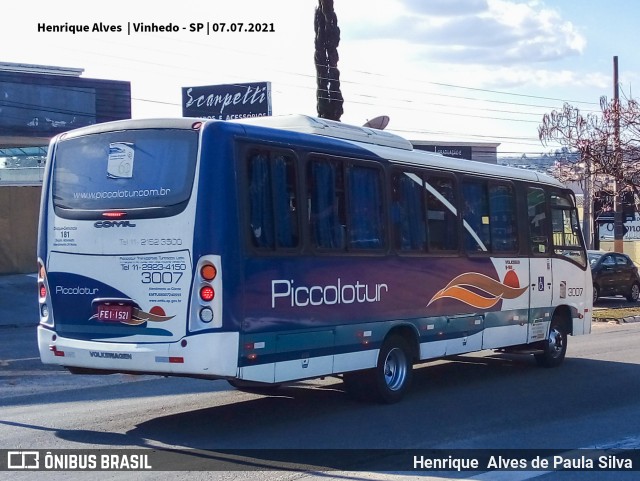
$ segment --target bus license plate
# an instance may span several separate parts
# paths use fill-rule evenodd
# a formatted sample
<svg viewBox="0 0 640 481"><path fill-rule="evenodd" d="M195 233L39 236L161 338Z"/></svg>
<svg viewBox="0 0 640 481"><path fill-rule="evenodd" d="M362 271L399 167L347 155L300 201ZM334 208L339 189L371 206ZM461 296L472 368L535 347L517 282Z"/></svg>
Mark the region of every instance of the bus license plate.
<svg viewBox="0 0 640 481"><path fill-rule="evenodd" d="M105 321L111 321L116 322L123 321L127 321L131 320L131 316L132 310L131 306L123 305L99 305L97 309L98 320Z"/></svg>

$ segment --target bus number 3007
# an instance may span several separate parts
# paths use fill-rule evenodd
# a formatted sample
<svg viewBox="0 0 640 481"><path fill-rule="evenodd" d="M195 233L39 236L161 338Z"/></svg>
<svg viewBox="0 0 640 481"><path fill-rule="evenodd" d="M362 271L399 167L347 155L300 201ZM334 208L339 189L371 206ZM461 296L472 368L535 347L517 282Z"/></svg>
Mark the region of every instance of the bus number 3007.
<svg viewBox="0 0 640 481"><path fill-rule="evenodd" d="M141 271L142 281L143 284L177 284L180 280L183 275L183 272L172 272L166 271L162 272L156 271Z"/></svg>

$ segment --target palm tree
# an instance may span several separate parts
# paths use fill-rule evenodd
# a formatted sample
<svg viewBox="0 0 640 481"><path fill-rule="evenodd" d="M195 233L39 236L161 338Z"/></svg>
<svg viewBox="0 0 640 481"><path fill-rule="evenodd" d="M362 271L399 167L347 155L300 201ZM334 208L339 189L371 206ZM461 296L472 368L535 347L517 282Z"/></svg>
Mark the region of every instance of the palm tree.
<svg viewBox="0 0 640 481"><path fill-rule="evenodd" d="M339 71L337 65L339 58L337 50L340 39L340 30L337 24L337 17L334 10L333 0L320 0L315 12L315 54L314 58L317 72L317 111L319 117L339 121L343 111L343 99L340 89Z"/></svg>

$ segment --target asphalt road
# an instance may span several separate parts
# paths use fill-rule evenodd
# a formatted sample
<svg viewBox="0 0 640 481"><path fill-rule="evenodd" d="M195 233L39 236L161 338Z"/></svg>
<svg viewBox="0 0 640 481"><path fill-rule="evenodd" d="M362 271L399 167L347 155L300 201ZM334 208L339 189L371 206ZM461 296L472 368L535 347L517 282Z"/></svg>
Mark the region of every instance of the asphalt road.
<svg viewBox="0 0 640 481"><path fill-rule="evenodd" d="M353 401L343 394L340 381L329 379L302 383L281 389L275 396L252 395L231 390L224 381L128 376L73 376L60 369L43 366L38 362L34 328L27 326L0 329L3 339L0 366L0 449L85 449L144 448L182 450L205 462L224 459L224 449L312 449L332 455L331 449L379 449L380 460L368 453L346 460L346 467L359 470L302 473L283 471L264 473L244 469L207 472L100 473L96 472L71 473L71 479L214 479L238 481L249 479L294 479L415 480L418 474L424 479L551 480L561 479L598 480L637 479L638 472L525 472L521 471L456 473L451 471L375 473L377 467L391 456L403 456L402 450L553 449L568 451L578 448L640 448L640 417L636 415L640 407L640 324L598 324L594 325L593 334L569 339L569 354L563 366L557 369L539 369L531 358L484 353L429 363L417 369L413 389L401 404L386 406ZM241 460L241 468L260 466L280 461L271 451ZM69 473L40 473L48 479L69 479ZM34 473L12 473L12 479L32 479ZM336 461L325 457L325 466Z"/></svg>

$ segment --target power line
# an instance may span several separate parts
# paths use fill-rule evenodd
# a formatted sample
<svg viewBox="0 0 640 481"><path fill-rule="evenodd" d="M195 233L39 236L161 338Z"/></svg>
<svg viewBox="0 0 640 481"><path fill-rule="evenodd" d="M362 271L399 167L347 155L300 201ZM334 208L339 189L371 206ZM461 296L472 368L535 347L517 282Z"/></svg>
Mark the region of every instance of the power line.
<svg viewBox="0 0 640 481"><path fill-rule="evenodd" d="M512 110L494 109L483 107L456 106L440 102L431 102L412 98L392 97L359 93L353 93L356 98L369 100L347 100L347 102L364 105L389 107L404 110L434 113L440 115L512 122L540 124L534 120L486 115L476 115L469 111L491 112L525 116L540 115L533 112L520 112ZM376 85L372 83L343 79L341 83L360 87L375 88L424 95L486 103L491 103L542 109L551 109L551 106L533 104L449 94L418 89L392 87L388 85ZM417 81L421 84L429 84L452 89L462 89L472 91L542 100L567 101L560 99L472 87L447 83L426 81L422 79ZM160 67L172 72L172 66L165 63L154 62L116 55L102 54L101 57L127 61ZM501 139L507 139L511 142L524 139L494 136L485 136L466 133L462 134L456 134L452 132L441 132L436 135L460 135L466 137ZM179 107L180 103L136 97L131 97L132 101L175 106ZM275 69L271 67L270 70L299 78L311 79L316 77L309 74L288 70ZM451 109L466 109L466 113L460 113L429 108L422 108L421 105L436 106ZM278 82L278 85L287 85L291 87L312 90L315 86ZM384 78L395 78L385 74L380 74L369 72L354 70L352 72ZM259 55L252 52L244 52L240 50L218 47L228 51L239 52L245 55ZM186 69L195 72L209 73L209 70L191 67ZM573 101L571 102L595 105L593 102ZM73 113L61 109L56 113ZM225 71L226 75L237 76ZM177 39L170 39L174 44ZM408 132L421 133L417 130ZM75 51L90 53L82 50ZM184 55L184 50L179 53ZM196 42L187 42L201 44Z"/></svg>
<svg viewBox="0 0 640 481"><path fill-rule="evenodd" d="M452 88L510 96L543 100L548 100L591 105L598 105L600 103L577 100L571 100L511 92L464 86L455 84L403 78L403 79L421 83ZM504 101L499 100L455 95L398 87L396 82L392 82L393 91L397 91L441 97L492 103L548 109L554 109L556 106L541 105ZM342 75L341 84L348 84L385 89L390 89L388 81L385 85L378 85L350 80L344 77L344 72L350 70L341 68ZM103 56L117 59L169 68L171 67L166 64L135 59L127 57L103 54ZM269 67L272 71L284 74L316 80L315 75ZM263 57L264 53L249 52L232 48L217 46L221 50L238 53L245 55ZM172 44L178 42L210 48L211 46L200 42L177 39L171 39ZM386 74L375 73L359 70L351 70L353 72L385 78L393 78ZM293 85L297 88L314 89L316 86L298 85ZM209 72L204 70L190 67L189 70L200 72ZM90 52L76 49L69 49L86 53ZM153 35L163 39L167 38L160 35ZM113 44L114 42L102 41L108 44ZM175 53L184 55L184 51ZM399 99L406 101L410 99ZM166 54L166 50L161 51ZM150 49L158 51L158 49Z"/></svg>
<svg viewBox="0 0 640 481"><path fill-rule="evenodd" d="M572 103L581 103L591 105L600 105L596 102L591 102L575 100L571 100L548 97L531 95L500 91L478 88L468 87L450 84L443 83L431 82L435 85L447 86L452 88L456 88L477 91L493 93L498 93L502 95L516 96L520 97L533 98L543 100L548 100L565 102Z"/></svg>
<svg viewBox="0 0 640 481"><path fill-rule="evenodd" d="M599 102L565 99L510 92L483 88L471 87L448 83L429 81L422 79L409 78L403 77L404 81L411 81L420 83L459 89L503 95L542 100L547 100L590 105L599 105ZM361 83L352 81L344 78L344 73L349 71L377 77L388 78L394 78L386 74L384 74L356 69L351 71L349 68L339 67L341 74L341 84L346 83L353 83L360 85ZM264 52L250 52L217 45L219 49L251 56L264 56ZM491 102L538 107L543 108L554 108L547 106L540 106L532 104L522 104L510 102L501 102L488 99L475 99L467 97L453 96L449 96L455 98L477 100ZM293 75L316 78L315 75L272 69L277 72ZM211 47L200 42L178 39L179 42L195 45ZM394 91L398 90L424 93L414 89L397 89L396 83L392 83ZM169 38L161 35L154 35L158 38L167 39ZM446 96L439 93L427 93L440 96ZM380 88L390 88L386 86L376 85Z"/></svg>

